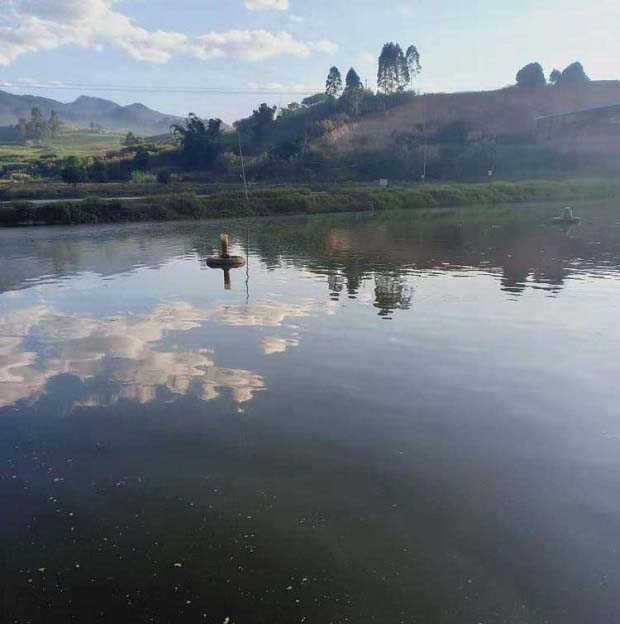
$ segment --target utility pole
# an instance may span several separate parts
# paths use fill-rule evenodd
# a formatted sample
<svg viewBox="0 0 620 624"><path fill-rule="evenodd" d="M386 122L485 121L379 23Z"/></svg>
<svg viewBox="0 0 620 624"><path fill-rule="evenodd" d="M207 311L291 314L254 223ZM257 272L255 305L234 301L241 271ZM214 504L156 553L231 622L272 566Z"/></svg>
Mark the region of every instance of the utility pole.
<svg viewBox="0 0 620 624"><path fill-rule="evenodd" d="M238 140L239 150L241 161L242 173L242 177L244 185L245 196L246 202L246 207L250 206L249 205L249 196L246 175L244 163L244 158L242 148L241 138L239 128L237 128Z"/></svg>
<svg viewBox="0 0 620 624"><path fill-rule="evenodd" d="M426 180L427 167L428 145L427 115L426 102L425 96L422 96L423 100L423 114L424 122L423 120L424 128L423 130L424 134L424 141L423 160L423 164L422 183L425 184Z"/></svg>

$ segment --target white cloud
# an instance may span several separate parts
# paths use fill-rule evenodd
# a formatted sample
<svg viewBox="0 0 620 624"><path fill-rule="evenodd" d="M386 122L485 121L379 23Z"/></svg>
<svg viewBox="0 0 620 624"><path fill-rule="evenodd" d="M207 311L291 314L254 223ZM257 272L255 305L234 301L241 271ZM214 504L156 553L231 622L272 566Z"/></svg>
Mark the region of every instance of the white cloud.
<svg viewBox="0 0 620 624"><path fill-rule="evenodd" d="M286 32L274 33L264 30L235 30L208 33L194 40L184 33L160 30L147 30L126 15L114 9L118 0L9 0L0 10L0 65L8 65L21 55L54 50L68 45L100 50L103 44L113 44L123 49L136 60L154 63L166 63L175 56L184 55L204 60L227 58L258 62L281 54L307 58L312 52L333 53L338 47L330 41L307 42L298 40ZM262 0L253 2L265 9L269 3L275 8L289 4L286 0L267 1Z"/></svg>
<svg viewBox="0 0 620 624"><path fill-rule="evenodd" d="M289 0L245 0L244 3L246 7L250 10L272 10L283 11L289 9Z"/></svg>
<svg viewBox="0 0 620 624"><path fill-rule="evenodd" d="M298 15L292 14L288 16L289 21L295 23L302 23L304 20L304 18Z"/></svg>
<svg viewBox="0 0 620 624"><path fill-rule="evenodd" d="M337 46L329 41L307 42L299 41L287 32L274 33L264 30L231 30L224 32L214 32L206 34L198 38L204 58L208 59L225 58L237 58L243 60L255 62L281 55L289 55L299 57L308 57L314 50L330 54L337 50Z"/></svg>

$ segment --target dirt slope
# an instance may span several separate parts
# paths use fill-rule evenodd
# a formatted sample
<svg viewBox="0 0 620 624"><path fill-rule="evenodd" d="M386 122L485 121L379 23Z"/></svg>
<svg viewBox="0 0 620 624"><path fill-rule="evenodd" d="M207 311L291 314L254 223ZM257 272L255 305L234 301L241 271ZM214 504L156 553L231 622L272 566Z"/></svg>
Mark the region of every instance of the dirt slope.
<svg viewBox="0 0 620 624"><path fill-rule="evenodd" d="M369 116L345 125L326 139L328 147L340 153L362 147L366 149L379 149L387 147L393 142L396 134L409 131L426 121L430 125L443 125L456 121L465 121L471 124L474 128L497 134L531 132L536 131L536 119L543 116L567 113L585 109L620 104L620 81L596 81L586 85L525 89L509 88L495 91L447 94L430 94L418 97L413 101L382 114Z"/></svg>

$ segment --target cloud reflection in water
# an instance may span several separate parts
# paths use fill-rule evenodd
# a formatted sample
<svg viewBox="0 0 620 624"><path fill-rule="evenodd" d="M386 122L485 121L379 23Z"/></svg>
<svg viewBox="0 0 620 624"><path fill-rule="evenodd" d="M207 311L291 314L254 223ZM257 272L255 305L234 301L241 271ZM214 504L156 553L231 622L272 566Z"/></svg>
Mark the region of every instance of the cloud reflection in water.
<svg viewBox="0 0 620 624"><path fill-rule="evenodd" d="M109 405L122 399L145 404L155 400L160 389L167 390L174 395L192 395L203 400L218 398L221 388L230 389L236 403L248 402L265 385L260 375L247 370L222 368L215 365L212 351L203 348L191 351L162 347L159 343L167 332L181 332L200 327L209 314L186 303L167 303L146 314L125 314L102 319L59 313L46 306L35 306L0 316L0 407L10 406L21 400L36 402L52 378L62 374L74 375L83 381L95 379L112 382L116 390L90 396L80 404Z"/></svg>
<svg viewBox="0 0 620 624"><path fill-rule="evenodd" d="M298 303L263 300L244 306L217 306L211 312L183 302L164 303L145 314L120 314L105 318L61 313L46 305L38 305L0 315L0 407L8 407L22 400L33 404L45 393L48 383L55 377L65 374L75 376L83 382L97 380L96 389L76 404L92 406L112 405L122 400L143 404L155 401L166 392L174 396L188 395L207 401L217 398L223 388L229 390L236 404L248 402L266 386L263 378L257 373L242 369L223 368L215 364L215 354L211 349L178 347L162 340L172 332L183 332L202 327L208 320L224 326L281 328L287 318L303 318L318 312L330 315L335 312L336 305L307 300ZM269 336L261 340L260 347L265 355L280 353L300 345L300 339Z"/></svg>

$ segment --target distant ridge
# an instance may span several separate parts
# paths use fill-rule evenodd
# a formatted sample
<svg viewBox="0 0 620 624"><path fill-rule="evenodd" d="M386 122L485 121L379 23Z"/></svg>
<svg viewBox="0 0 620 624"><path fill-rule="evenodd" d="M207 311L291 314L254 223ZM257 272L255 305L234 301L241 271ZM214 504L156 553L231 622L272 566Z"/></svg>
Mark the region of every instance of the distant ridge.
<svg viewBox="0 0 620 624"><path fill-rule="evenodd" d="M171 124L181 121L181 117L160 113L139 103L123 106L107 99L85 96L81 96L71 103L63 103L50 98L28 95L17 95L4 91L0 91L0 126L16 125L20 117L29 117L32 107L38 107L46 117L53 111L57 112L61 119L68 125L81 128L87 127L92 123L98 124L107 130L124 132L129 131L142 134L158 134L167 132Z"/></svg>

